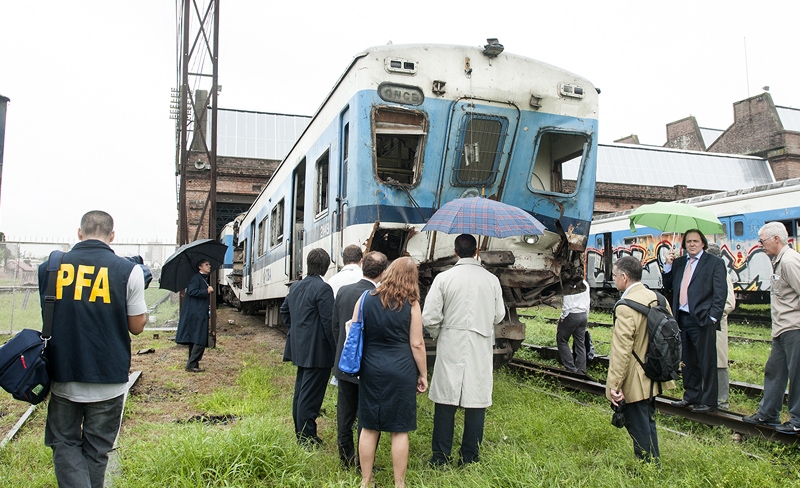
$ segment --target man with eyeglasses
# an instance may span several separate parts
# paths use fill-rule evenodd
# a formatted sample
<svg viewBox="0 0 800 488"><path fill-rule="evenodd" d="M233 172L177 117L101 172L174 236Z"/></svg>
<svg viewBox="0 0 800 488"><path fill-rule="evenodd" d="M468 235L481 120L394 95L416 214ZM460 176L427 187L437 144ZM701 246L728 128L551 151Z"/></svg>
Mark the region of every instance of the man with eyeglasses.
<svg viewBox="0 0 800 488"><path fill-rule="evenodd" d="M773 273L770 279L772 338L771 351L764 370L764 394L756 413L742 418L746 422L758 425L773 425L777 432L788 434L800 434L800 255L788 245L788 232L781 222L771 222L764 225L759 231L759 242L772 261ZM782 424L779 419L787 382L789 386L788 408L790 415L790 420Z"/></svg>

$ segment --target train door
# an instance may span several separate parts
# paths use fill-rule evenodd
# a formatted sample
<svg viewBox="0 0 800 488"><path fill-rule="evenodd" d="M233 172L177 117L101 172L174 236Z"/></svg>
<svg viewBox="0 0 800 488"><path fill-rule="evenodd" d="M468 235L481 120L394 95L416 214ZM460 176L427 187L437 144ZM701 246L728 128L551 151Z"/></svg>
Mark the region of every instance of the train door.
<svg viewBox="0 0 800 488"><path fill-rule="evenodd" d="M484 195L488 197L498 193L504 176L513 142L513 137L519 118L519 111L513 106L492 106L484 104L479 107L470 101L460 101L454 105L451 115L451 125L448 137L448 154L443 177L446 183L449 179L450 185L444 184L439 200L440 205L457 198Z"/></svg>
<svg viewBox="0 0 800 488"><path fill-rule="evenodd" d="M245 287L246 294L252 294L253 288L252 276L255 259L255 219L249 226L250 231L246 242L245 247L247 255L246 264L246 269L244 275L244 279L246 280Z"/></svg>
<svg viewBox="0 0 800 488"><path fill-rule="evenodd" d="M293 173L293 188L292 207L290 216L291 234L291 238L287 244L290 248L287 256L289 265L288 275L290 281L295 281L302 278L303 266L303 234L305 191L306 167L306 160L304 157Z"/></svg>
<svg viewBox="0 0 800 488"><path fill-rule="evenodd" d="M347 199L347 176L349 165L349 139L350 133L349 114L349 110L345 109L341 114L340 125L341 129L340 136L340 157L337 198L336 199L336 212L332 223L333 229L332 231L338 233L338 246L340 250L345 247L343 230L346 225L346 212L348 204ZM338 261L337 256L330 256L334 261Z"/></svg>

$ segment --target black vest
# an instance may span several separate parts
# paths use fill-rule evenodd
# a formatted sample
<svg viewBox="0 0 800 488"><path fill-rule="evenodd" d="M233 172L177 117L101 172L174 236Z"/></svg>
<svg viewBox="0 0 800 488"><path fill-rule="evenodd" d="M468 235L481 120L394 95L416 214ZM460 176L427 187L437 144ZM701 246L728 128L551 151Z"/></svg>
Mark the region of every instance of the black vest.
<svg viewBox="0 0 800 488"><path fill-rule="evenodd" d="M101 241L91 239L77 243L70 252L63 255L56 286L56 296L51 339L47 347L52 380L58 382L80 382L110 384L127 382L131 359L130 340L127 318L127 285L129 276L135 264L116 255L110 247ZM44 296L47 278L46 262L39 267L39 280L40 296Z"/></svg>

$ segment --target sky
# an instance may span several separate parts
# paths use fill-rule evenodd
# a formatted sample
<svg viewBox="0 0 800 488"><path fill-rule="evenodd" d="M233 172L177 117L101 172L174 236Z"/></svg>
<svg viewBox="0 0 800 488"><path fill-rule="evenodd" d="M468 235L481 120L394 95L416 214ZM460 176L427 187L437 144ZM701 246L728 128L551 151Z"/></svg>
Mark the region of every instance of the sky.
<svg viewBox="0 0 800 488"><path fill-rule="evenodd" d="M667 124L693 114L701 127L725 129L733 122L733 103L768 89L777 105L800 108L798 41L794 20L800 17L800 3L794 0L749 2L675 0L671 2L512 0L496 2L469 0L378 2L371 0L305 1L221 0L220 13L219 104L221 108L312 116L355 54L371 46L387 44L432 43L482 46L488 38L498 38L508 52L544 61L585 77L600 89L599 141L604 144L635 133L643 144L664 145ZM82 0L78 2L0 0L0 94L9 98L0 197L0 230L10 240L75 240L81 214L93 209L107 210L114 218L118 242L174 241L177 213L175 122L169 119L170 89L177 86L177 0Z"/></svg>

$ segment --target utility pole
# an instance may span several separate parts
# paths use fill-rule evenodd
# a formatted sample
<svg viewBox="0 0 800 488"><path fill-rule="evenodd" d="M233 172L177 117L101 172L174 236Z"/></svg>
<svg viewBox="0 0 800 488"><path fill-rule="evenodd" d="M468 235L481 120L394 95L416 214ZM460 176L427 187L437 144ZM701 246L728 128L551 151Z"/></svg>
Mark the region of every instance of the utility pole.
<svg viewBox="0 0 800 488"><path fill-rule="evenodd" d="M178 180L178 244L183 245L200 238L200 230L207 222L208 238L217 239L216 207L217 147L218 72L219 0L182 0L178 19L180 26L177 42L179 50L178 87L179 104L173 114L177 120L176 173ZM189 226L189 202L187 196L187 167L189 163L190 142L193 138L202 147L210 167L210 182L208 194L204 203L200 219L191 238ZM210 299L209 347L216 347L216 296ZM206 120L207 98L194 96L203 91L210 94L211 126L207 141L206 127L199 122ZM198 99L203 99L202 105Z"/></svg>

